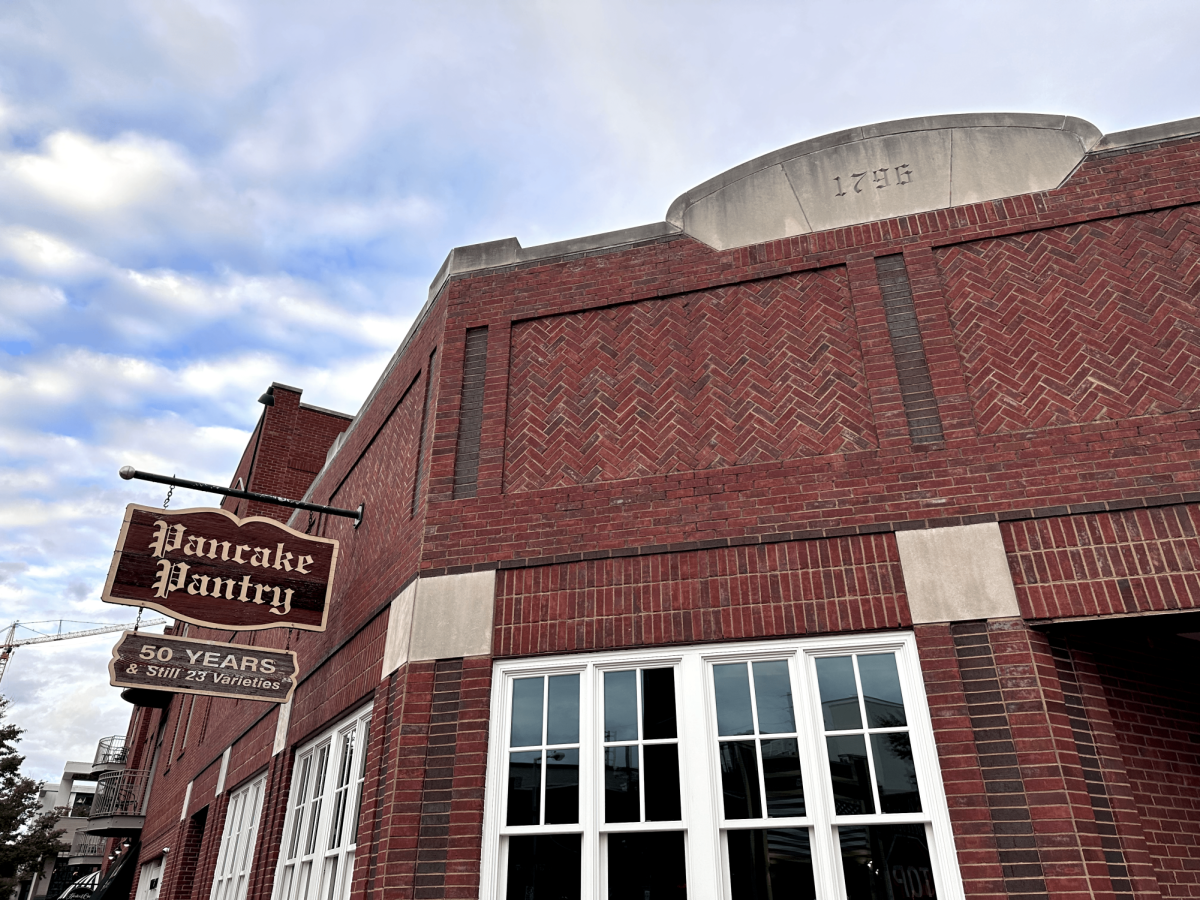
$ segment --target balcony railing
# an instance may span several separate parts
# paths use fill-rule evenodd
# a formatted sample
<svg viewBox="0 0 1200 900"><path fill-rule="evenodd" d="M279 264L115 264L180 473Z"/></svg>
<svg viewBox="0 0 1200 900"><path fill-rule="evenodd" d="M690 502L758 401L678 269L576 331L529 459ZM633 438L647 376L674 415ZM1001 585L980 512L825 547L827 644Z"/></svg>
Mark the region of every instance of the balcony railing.
<svg viewBox="0 0 1200 900"><path fill-rule="evenodd" d="M142 814L143 803L150 778L150 770L130 770L129 769L100 774L97 779L97 786L91 809L90 819L110 816L138 816Z"/></svg>
<svg viewBox="0 0 1200 900"><path fill-rule="evenodd" d="M69 855L71 857L98 857L102 855L106 837L88 834L80 830L75 833Z"/></svg>
<svg viewBox="0 0 1200 900"><path fill-rule="evenodd" d="M97 766L101 765L124 764L126 760L125 735L115 735L103 738L99 741L93 765Z"/></svg>

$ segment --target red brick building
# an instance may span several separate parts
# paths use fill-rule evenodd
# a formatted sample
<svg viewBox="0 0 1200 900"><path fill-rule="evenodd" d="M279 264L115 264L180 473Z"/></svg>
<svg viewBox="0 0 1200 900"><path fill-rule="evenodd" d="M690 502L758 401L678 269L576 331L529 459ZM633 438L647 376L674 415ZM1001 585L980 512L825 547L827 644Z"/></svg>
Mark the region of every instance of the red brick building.
<svg viewBox="0 0 1200 900"><path fill-rule="evenodd" d="M134 708L129 765L151 779L133 892L139 900L230 900L678 898L1200 898L1200 461L1200 118L1108 136L1069 116L965 115L887 123L807 141L734 168L678 198L663 223L528 249L511 239L453 250L431 286L429 302L355 418L304 407L297 390L277 385L234 481L347 509L366 504L363 523L297 512L289 524L342 542L327 631L242 633L235 641L296 649L302 676L288 706L176 696L166 709ZM286 519L287 509L237 509Z"/></svg>

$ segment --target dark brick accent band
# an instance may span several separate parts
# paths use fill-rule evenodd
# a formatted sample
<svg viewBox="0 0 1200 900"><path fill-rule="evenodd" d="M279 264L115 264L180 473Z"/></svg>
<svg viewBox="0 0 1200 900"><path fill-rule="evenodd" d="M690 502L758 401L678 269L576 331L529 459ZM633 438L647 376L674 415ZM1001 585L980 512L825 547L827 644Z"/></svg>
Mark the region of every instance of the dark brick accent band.
<svg viewBox="0 0 1200 900"><path fill-rule="evenodd" d="M1103 777L1098 751L1085 706L1079 677L1071 649L1060 635L1052 635L1049 640L1074 740L1096 823L1107 868L1116 900L1136 900L1109 793Z"/></svg>
<svg viewBox="0 0 1200 900"><path fill-rule="evenodd" d="M482 426L488 331L487 327L470 328L466 331L459 425L456 446L453 499L472 497L476 494Z"/></svg>
<svg viewBox="0 0 1200 900"><path fill-rule="evenodd" d="M434 368L436 353L436 347L430 354L426 371L426 387L421 416L420 427L415 465L414 484L411 508L411 515L415 516L418 508L422 491L424 487L426 471L425 458L428 443L429 411L432 400L434 379Z"/></svg>
<svg viewBox="0 0 1200 900"><path fill-rule="evenodd" d="M839 526L743 536L568 553L545 557L523 557L458 566L422 569L419 574L422 578L467 572L535 567L598 559L649 556L698 550L823 539L994 522L1006 522L1067 517L1092 513L1193 505L1200 502L1200 491L1187 493L1045 507L1017 509L969 515L870 523L856 526Z"/></svg>
<svg viewBox="0 0 1200 900"><path fill-rule="evenodd" d="M423 783L414 888L414 900L440 900L446 896L446 870L450 840L449 836L454 767L457 751L457 738L463 662L462 658L438 660L435 665L424 782Z"/></svg>
<svg viewBox="0 0 1200 900"><path fill-rule="evenodd" d="M943 431L915 309L911 288L903 255L896 254L877 258L875 262L888 330L899 379L900 389L911 441L915 444L935 443L943 441Z"/></svg>
<svg viewBox="0 0 1200 900"><path fill-rule="evenodd" d="M953 623L951 630L986 795L999 858L1002 865L1005 889L1009 897L1031 900L1050 900L1026 792L986 621Z"/></svg>

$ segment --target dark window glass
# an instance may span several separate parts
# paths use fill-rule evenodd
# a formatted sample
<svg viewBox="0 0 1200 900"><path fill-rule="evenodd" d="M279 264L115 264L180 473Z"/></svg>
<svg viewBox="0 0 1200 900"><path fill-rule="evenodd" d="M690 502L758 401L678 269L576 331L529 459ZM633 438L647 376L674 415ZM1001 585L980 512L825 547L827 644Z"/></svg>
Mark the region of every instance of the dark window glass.
<svg viewBox="0 0 1200 900"><path fill-rule="evenodd" d="M731 664L715 665L713 671L719 735L726 736L754 734L747 669L746 663Z"/></svg>
<svg viewBox="0 0 1200 900"><path fill-rule="evenodd" d="M605 821L610 823L617 822L633 822L640 821L639 774L638 748L635 746L605 747Z"/></svg>
<svg viewBox="0 0 1200 900"><path fill-rule="evenodd" d="M816 665L825 729L830 731L856 729L862 726L852 660L850 656L816 658Z"/></svg>
<svg viewBox="0 0 1200 900"><path fill-rule="evenodd" d="M510 746L515 747L541 745L542 739L543 677L519 679L513 680L513 709Z"/></svg>
<svg viewBox="0 0 1200 900"><path fill-rule="evenodd" d="M579 739L579 674L549 676L548 701L547 744L562 744L577 743Z"/></svg>
<svg viewBox="0 0 1200 900"><path fill-rule="evenodd" d="M760 818L762 814L755 741L735 741L720 743L724 813L726 819Z"/></svg>
<svg viewBox="0 0 1200 900"><path fill-rule="evenodd" d="M582 835L561 835L514 836L508 838L508 854L506 900L581 900L581 857Z"/></svg>
<svg viewBox="0 0 1200 900"><path fill-rule="evenodd" d="M732 830L728 832L728 843L732 900L815 900L816 894L808 830L804 829L776 829L752 830Z"/></svg>
<svg viewBox="0 0 1200 900"><path fill-rule="evenodd" d="M909 735L906 731L871 735L876 777L879 793L881 812L888 813L921 812L921 804Z"/></svg>
<svg viewBox="0 0 1200 900"><path fill-rule="evenodd" d="M793 738L762 740L763 772L768 817L805 816L805 806L797 740Z"/></svg>
<svg viewBox="0 0 1200 900"><path fill-rule="evenodd" d="M546 751L546 775L545 824L573 824L578 822L579 766L579 750L573 749L554 749Z"/></svg>
<svg viewBox="0 0 1200 900"><path fill-rule="evenodd" d="M838 832L848 900L914 900L918 898L936 898L937 894L924 825L900 825L840 826Z"/></svg>
<svg viewBox="0 0 1200 900"><path fill-rule="evenodd" d="M523 751L510 753L507 820L507 825L533 825L540 824L541 751Z"/></svg>
<svg viewBox="0 0 1200 900"><path fill-rule="evenodd" d="M646 821L677 821L681 819L678 748L676 744L644 745L644 765Z"/></svg>
<svg viewBox="0 0 1200 900"><path fill-rule="evenodd" d="M639 832L620 834L608 834L607 841L608 900L686 900L687 891L683 832Z"/></svg>
<svg viewBox="0 0 1200 900"><path fill-rule="evenodd" d="M636 669L626 671L604 673L605 741L617 741L634 740L638 739L637 726Z"/></svg>
<svg viewBox="0 0 1200 900"><path fill-rule="evenodd" d="M875 811L864 738L860 735L827 737L828 751L836 813L842 815L869 814Z"/></svg>
<svg viewBox="0 0 1200 900"><path fill-rule="evenodd" d="M895 655L889 654L861 655L857 658L869 728L899 727L907 725Z"/></svg>
<svg viewBox="0 0 1200 900"><path fill-rule="evenodd" d="M787 733L796 731L793 707L788 662L782 661L753 662L754 682L759 734Z"/></svg>
<svg viewBox="0 0 1200 900"><path fill-rule="evenodd" d="M642 670L643 722L643 739L677 738L674 676L674 670L669 668Z"/></svg>

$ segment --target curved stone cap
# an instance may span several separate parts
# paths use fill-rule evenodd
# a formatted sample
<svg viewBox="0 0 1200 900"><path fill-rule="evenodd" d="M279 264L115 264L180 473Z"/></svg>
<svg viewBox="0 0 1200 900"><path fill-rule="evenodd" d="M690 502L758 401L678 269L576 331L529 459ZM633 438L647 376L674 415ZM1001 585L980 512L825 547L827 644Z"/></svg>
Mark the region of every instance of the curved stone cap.
<svg viewBox="0 0 1200 900"><path fill-rule="evenodd" d="M1019 114L964 114L907 119L856 128L801 142L739 165L681 195L672 204L665 219L699 241L721 250L807 233L1056 188L1103 137L1095 126L1077 117Z"/></svg>

